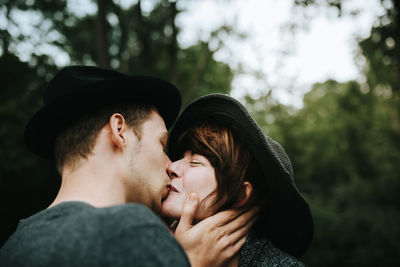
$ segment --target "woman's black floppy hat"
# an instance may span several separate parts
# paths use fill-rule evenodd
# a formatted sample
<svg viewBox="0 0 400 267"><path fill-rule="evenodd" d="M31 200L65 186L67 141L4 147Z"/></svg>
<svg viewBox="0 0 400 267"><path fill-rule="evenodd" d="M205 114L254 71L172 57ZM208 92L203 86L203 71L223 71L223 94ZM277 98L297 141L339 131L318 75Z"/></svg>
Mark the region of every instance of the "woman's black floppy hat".
<svg viewBox="0 0 400 267"><path fill-rule="evenodd" d="M260 128L242 104L228 95L218 94L213 94L198 98L186 107L171 130L168 148L172 161L181 157L177 154L178 139L185 130L203 122L215 123L229 128L245 145L258 165L262 173L262 177L257 178L265 180L265 185L268 203L263 206L260 213L265 214L260 217L257 228L279 248L294 256L299 257L305 253L311 242L313 235L313 219L308 205L298 191L294 183L293 169L289 158L280 144L264 134Z"/></svg>
<svg viewBox="0 0 400 267"><path fill-rule="evenodd" d="M119 103L141 102L153 105L164 119L167 129L171 126L178 116L181 105L181 97L177 88L171 84L163 80L151 77L143 76L131 76L115 71L98 67L90 66L71 66L62 69L57 73L47 86L44 97L44 104L40 110L34 115L25 127L24 136L25 143L30 150L39 156L50 159L54 159L54 147L55 139L59 132L68 124L78 119L85 114L107 105Z"/></svg>

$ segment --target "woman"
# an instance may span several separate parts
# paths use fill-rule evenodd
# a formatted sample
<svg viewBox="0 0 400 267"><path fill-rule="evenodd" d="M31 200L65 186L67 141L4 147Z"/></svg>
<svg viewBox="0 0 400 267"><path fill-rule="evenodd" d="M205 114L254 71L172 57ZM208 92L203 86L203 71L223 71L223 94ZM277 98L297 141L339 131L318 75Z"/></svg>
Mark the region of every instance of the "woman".
<svg viewBox="0 0 400 267"><path fill-rule="evenodd" d="M247 111L238 101L226 95L214 94L197 99L184 110L171 132L168 148L173 161L168 170L172 179L170 193L163 203L161 210L164 216L179 220L185 199L192 192L198 193L200 200L200 205L194 220L201 220L219 211L234 207L246 208L257 205L261 207L258 221L253 228L239 254L232 260L231 265L248 266L303 266L296 258L303 255L311 242L313 231L313 223L309 207L297 190L294 184L292 167L289 159L281 146L263 133Z"/></svg>

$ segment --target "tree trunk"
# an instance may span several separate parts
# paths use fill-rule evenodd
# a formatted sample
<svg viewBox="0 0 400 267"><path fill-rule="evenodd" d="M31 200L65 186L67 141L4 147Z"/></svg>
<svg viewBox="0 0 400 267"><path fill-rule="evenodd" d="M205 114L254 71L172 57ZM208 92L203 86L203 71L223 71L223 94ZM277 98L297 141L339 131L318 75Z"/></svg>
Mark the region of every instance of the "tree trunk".
<svg viewBox="0 0 400 267"><path fill-rule="evenodd" d="M152 53L151 44L150 33L151 35L151 29L147 28L144 20L141 8L141 1L139 0L136 6L136 13L138 25L137 30L138 38L138 42L142 43L141 44L142 54L143 59L142 63L147 65L143 66L146 72L149 73L153 74L155 71L155 61Z"/></svg>
<svg viewBox="0 0 400 267"><path fill-rule="evenodd" d="M104 0L99 0L97 1L98 5L97 24L97 44L99 61L99 65L106 68L110 68L110 57L108 51L107 29L107 23L106 18L105 5Z"/></svg>
<svg viewBox="0 0 400 267"><path fill-rule="evenodd" d="M170 78L172 83L176 84L178 77L177 69L178 59L177 57L178 45L177 39L178 31L175 21L178 11L176 6L176 2L172 2L171 4L170 2L171 18L171 23L172 31L171 42L169 46L170 69Z"/></svg>

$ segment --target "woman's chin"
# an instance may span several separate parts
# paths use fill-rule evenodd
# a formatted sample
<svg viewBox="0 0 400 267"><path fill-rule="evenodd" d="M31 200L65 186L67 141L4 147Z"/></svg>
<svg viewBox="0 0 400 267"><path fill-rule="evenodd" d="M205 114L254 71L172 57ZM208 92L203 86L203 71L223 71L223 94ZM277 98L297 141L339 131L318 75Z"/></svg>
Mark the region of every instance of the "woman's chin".
<svg viewBox="0 0 400 267"><path fill-rule="evenodd" d="M164 217L168 218L172 220L178 220L180 219L180 215L182 214L172 213L174 212L164 211L162 209L161 213L162 217Z"/></svg>
<svg viewBox="0 0 400 267"><path fill-rule="evenodd" d="M176 219L176 220L180 219L182 211L182 209L178 209L177 206L179 205L171 205L173 204L166 202L168 201L164 201L161 206L161 214L163 217L167 217L171 219Z"/></svg>

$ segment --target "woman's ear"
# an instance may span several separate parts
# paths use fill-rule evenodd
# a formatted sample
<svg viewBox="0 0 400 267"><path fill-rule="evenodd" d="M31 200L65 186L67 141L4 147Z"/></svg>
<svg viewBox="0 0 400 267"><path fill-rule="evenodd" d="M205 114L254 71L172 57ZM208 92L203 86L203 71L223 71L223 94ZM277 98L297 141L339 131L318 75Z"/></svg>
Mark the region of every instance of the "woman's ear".
<svg viewBox="0 0 400 267"><path fill-rule="evenodd" d="M246 203L250 198L252 194L253 190L252 184L250 182L246 181L245 181L242 186L243 197L242 198L235 206L240 207L246 204Z"/></svg>

